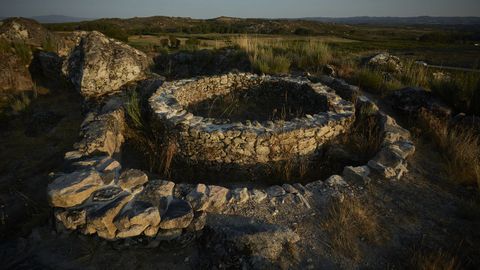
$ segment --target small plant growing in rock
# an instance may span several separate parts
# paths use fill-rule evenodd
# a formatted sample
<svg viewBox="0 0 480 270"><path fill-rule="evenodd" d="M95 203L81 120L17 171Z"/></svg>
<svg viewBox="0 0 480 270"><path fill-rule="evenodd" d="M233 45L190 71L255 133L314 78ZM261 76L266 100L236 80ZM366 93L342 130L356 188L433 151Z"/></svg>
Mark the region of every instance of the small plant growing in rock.
<svg viewBox="0 0 480 270"><path fill-rule="evenodd" d="M32 54L30 47L27 44L19 42L16 42L12 44L15 51L16 55L18 55L20 58L23 64L27 65L31 63L30 62Z"/></svg>

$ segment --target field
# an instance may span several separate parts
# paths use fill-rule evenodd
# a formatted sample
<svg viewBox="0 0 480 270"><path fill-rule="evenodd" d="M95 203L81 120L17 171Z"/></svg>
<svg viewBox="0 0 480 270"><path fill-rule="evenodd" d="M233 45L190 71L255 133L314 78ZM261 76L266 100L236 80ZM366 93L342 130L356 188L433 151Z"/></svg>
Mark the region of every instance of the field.
<svg viewBox="0 0 480 270"><path fill-rule="evenodd" d="M60 57L43 57L43 61L56 60L51 71L40 60L39 52L55 48L43 40L35 45L0 40L0 57L15 58L32 81L33 89L0 93L0 131L0 264L6 268L151 269L162 267L169 269L249 269L262 259L261 269L475 269L480 265L480 124L480 62L479 29L466 26L346 25L297 20L241 19L224 17L208 20L167 17L104 19L87 22L44 25L65 41L74 30L98 31L144 52L147 56L97 36L82 37L103 42L74 47L84 52ZM108 167L122 165L100 173L99 190L113 190L88 210L73 228L66 228L58 216L71 210L80 212L86 200L65 207L56 205L46 190L56 178L83 170L100 171L101 166L86 160L108 154ZM175 220L150 236L146 230L157 225L140 226L147 218L132 219L119 216L120 210L104 211L117 194L129 194L128 215L143 199L150 210L159 210L159 222ZM122 87L96 96L71 82L79 74L103 91L104 81L115 80L124 70L118 61L145 72L138 81L121 82ZM71 60L77 71L87 68L111 75L98 83L95 72L64 74L59 65ZM197 78L180 107L174 94L186 89L174 85L175 80ZM166 216L173 198L185 203L174 218ZM111 215L96 224L91 232L85 229L98 209L99 216ZM274 82L254 84L256 76L242 74L273 75ZM131 169L137 170L132 187L121 186ZM173 183L171 190L155 189L162 197L150 198L150 188L159 183L166 189ZM121 240L118 233L131 226L133 235ZM110 226L115 241L106 241L104 226ZM317 136L327 141L308 150ZM182 224L186 208L191 214L188 224ZM284 240L291 234L299 236L296 243ZM297 81L279 84L288 76L295 77ZM164 85L172 94L158 95ZM379 53L387 61L372 61ZM254 163L235 163L238 157ZM255 191L266 196L257 202ZM217 203L225 208L210 210ZM132 60L131 55L142 56L141 60Z"/></svg>

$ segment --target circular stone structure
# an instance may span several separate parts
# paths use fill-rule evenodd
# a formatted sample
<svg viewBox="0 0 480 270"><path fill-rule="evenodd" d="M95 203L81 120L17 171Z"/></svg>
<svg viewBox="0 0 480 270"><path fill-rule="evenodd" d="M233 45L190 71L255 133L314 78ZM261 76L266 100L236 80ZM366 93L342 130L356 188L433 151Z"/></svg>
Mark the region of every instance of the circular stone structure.
<svg viewBox="0 0 480 270"><path fill-rule="evenodd" d="M220 164L251 165L287 160L295 157L313 155L317 149L330 140L347 131L354 119L355 108L351 102L342 99L330 88L320 83L312 83L304 78L261 76L245 73L181 80L164 83L149 100L150 105L156 118L165 129L170 138L175 138L177 145L177 156L192 164L200 163L209 165ZM209 110L201 110L209 105L209 99L212 104L223 97L230 97L229 108L233 106L241 107L237 112L225 117L221 113L211 116L214 105L210 105ZM279 97L289 101L289 109L298 109L301 113L275 118L273 114L280 109L285 108L285 103L275 105ZM259 107L267 108L263 111L250 111ZM267 112L271 109L275 110L270 118ZM256 103L249 107L249 102Z"/></svg>

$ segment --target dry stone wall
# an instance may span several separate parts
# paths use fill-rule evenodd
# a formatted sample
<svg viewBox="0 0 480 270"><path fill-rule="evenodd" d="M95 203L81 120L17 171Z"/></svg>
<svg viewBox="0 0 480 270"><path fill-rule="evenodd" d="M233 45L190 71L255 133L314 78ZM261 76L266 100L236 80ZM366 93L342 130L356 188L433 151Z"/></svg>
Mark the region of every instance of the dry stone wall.
<svg viewBox="0 0 480 270"><path fill-rule="evenodd" d="M202 230L206 223L206 213L221 213L228 207L248 203L253 206L267 202L279 202L292 201L310 208L310 198L320 190L328 189L333 191L355 184L366 185L372 176L379 175L385 178L399 179L406 171L407 159L415 150L408 131L402 128L390 117L381 112L369 99L361 95L356 102L357 110L367 111L378 116L383 134L382 148L378 154L364 166L354 167L346 166L342 175L333 175L324 181L320 180L304 185L298 183L271 186L267 188L239 188L231 189L216 185L176 183L152 178L142 171L134 169L123 169L120 163L118 152L123 143L124 121L124 108L112 106L118 101L108 102L102 110L88 114L81 128L80 141L75 146L76 150L65 154L70 168L67 172L58 174L47 189L50 204L55 208L54 213L56 219L61 226L69 230L75 230L84 234L97 235L102 238L112 240L142 236L149 238L149 246L154 247L162 241L167 241Z"/></svg>
<svg viewBox="0 0 480 270"><path fill-rule="evenodd" d="M306 79L264 76L242 73L187 80L164 83L150 99L150 104L156 117L176 140L178 145L178 154L190 163L223 164L231 164L246 165L284 160L297 156L303 156L312 154L322 145L326 142L345 132L353 121L355 113L354 106L349 102L342 99L331 89L321 84L312 84ZM298 88L298 94L302 95L301 88L307 86L319 96L325 98L328 111L322 112L320 107L318 113L287 121L278 120L261 122L247 120L243 122L233 122L223 119L206 118L194 115L185 108L190 104L217 96L224 95L232 91L243 91L266 82L286 83Z"/></svg>

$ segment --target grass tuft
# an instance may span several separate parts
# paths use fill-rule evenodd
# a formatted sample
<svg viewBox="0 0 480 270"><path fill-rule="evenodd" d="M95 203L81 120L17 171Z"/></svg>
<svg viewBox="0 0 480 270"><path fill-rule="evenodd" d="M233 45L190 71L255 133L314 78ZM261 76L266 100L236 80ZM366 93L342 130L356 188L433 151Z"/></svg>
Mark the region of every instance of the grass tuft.
<svg viewBox="0 0 480 270"><path fill-rule="evenodd" d="M420 123L425 128L442 151L444 159L445 169L451 179L462 184L473 185L480 187L480 138L472 130L466 129L461 129L457 127L450 127L446 122L439 118L424 110L420 114Z"/></svg>
<svg viewBox="0 0 480 270"><path fill-rule="evenodd" d="M283 39L278 39L270 40L253 38L245 36L234 40L235 44L245 51L248 55L254 69L257 72L268 74L276 74L287 73L293 69L317 73L322 71L323 67L327 64L332 61L333 57L328 45L320 41L312 40L307 41L301 40L295 40L291 41Z"/></svg>
<svg viewBox="0 0 480 270"><path fill-rule="evenodd" d="M331 247L334 251L357 262L361 261L363 253L361 249L361 242L366 242L372 244L378 244L382 239L382 229L373 210L366 204L361 202L359 198L347 197L343 201L333 200L328 211L327 218L320 224L330 235Z"/></svg>

